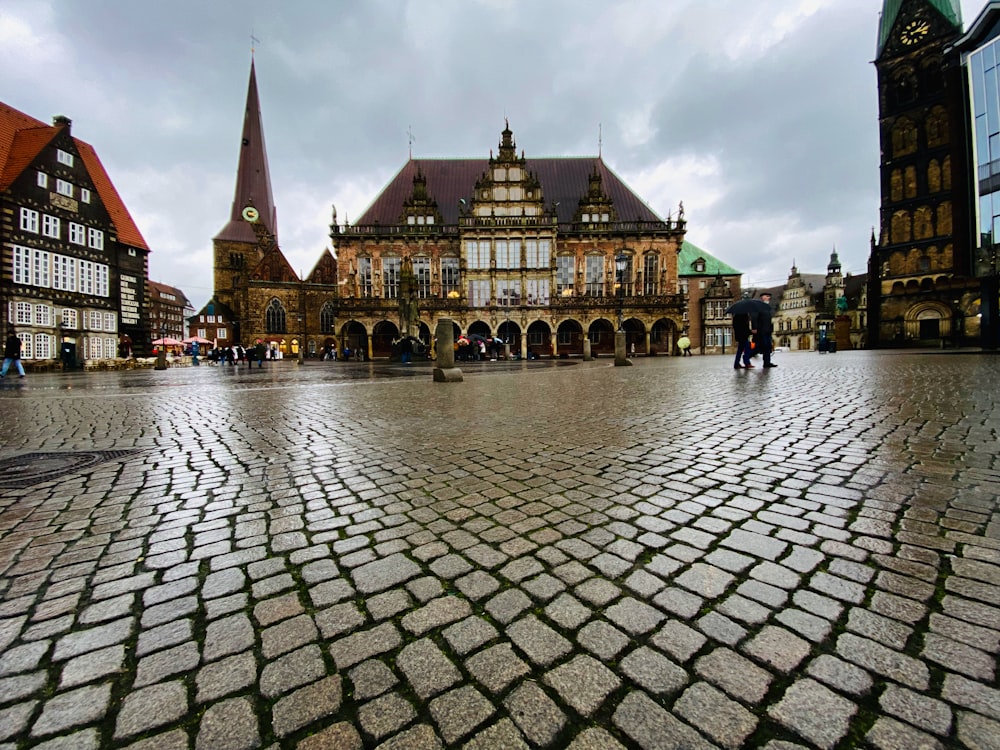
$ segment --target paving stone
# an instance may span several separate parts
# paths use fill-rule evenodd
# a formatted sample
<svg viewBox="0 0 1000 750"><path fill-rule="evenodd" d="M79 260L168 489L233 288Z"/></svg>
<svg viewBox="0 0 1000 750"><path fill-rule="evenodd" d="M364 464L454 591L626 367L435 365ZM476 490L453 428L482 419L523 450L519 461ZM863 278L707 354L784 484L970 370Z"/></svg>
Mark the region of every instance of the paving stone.
<svg viewBox="0 0 1000 750"><path fill-rule="evenodd" d="M57 661L71 658L87 652L93 651L124 642L131 634L134 623L133 617L126 617L107 624L67 634L58 639L53 652L52 659Z"/></svg>
<svg viewBox="0 0 1000 750"><path fill-rule="evenodd" d="M449 644L458 654L463 656L469 653L497 637L499 633L491 624L481 618L472 616L450 626L443 631L443 635Z"/></svg>
<svg viewBox="0 0 1000 750"><path fill-rule="evenodd" d="M995 660L991 655L972 647L933 632L926 633L922 654L928 660L939 664L953 671L961 673L973 678L988 682L993 680L995 675Z"/></svg>
<svg viewBox="0 0 1000 750"><path fill-rule="evenodd" d="M411 612L403 617L401 623L404 629L418 636L436 628L453 623L466 617L471 614L471 608L467 600L452 596L445 596L433 600L421 608Z"/></svg>
<svg viewBox="0 0 1000 750"><path fill-rule="evenodd" d="M769 560L776 560L785 552L789 545L779 540L753 532L736 529L731 532L729 536L722 540L722 545L752 556Z"/></svg>
<svg viewBox="0 0 1000 750"><path fill-rule="evenodd" d="M429 576L424 576L409 581L405 585L407 591L419 602L424 603L442 595L444 591L442 583L438 578Z"/></svg>
<svg viewBox="0 0 1000 750"><path fill-rule="evenodd" d="M466 660L465 665L472 676L491 693L498 694L518 678L530 673L530 668L525 662L515 655L509 644L499 644L479 652Z"/></svg>
<svg viewBox="0 0 1000 750"><path fill-rule="evenodd" d="M609 624L601 621L589 623L582 628L577 636L577 642L600 659L604 661L612 660L631 643L631 638Z"/></svg>
<svg viewBox="0 0 1000 750"><path fill-rule="evenodd" d="M506 634L520 650L524 652L533 663L542 666L548 666L572 651L572 644L557 632L543 623L532 614L506 627Z"/></svg>
<svg viewBox="0 0 1000 750"><path fill-rule="evenodd" d="M379 745L376 750L441 750L443 745L432 727L425 724L421 724L398 734Z"/></svg>
<svg viewBox="0 0 1000 750"><path fill-rule="evenodd" d="M360 707L358 711L358 719L363 732L377 741L397 732L410 723L416 718L416 712L411 704L404 698L395 692L381 696Z"/></svg>
<svg viewBox="0 0 1000 750"><path fill-rule="evenodd" d="M244 614L240 613L209 623L207 627L203 648L203 658L208 662L235 653L247 650L253 647L255 643L255 630L249 618Z"/></svg>
<svg viewBox="0 0 1000 750"><path fill-rule="evenodd" d="M297 750L362 750L363 746L362 739L353 725L345 720L324 728L300 741L297 746Z"/></svg>
<svg viewBox="0 0 1000 750"><path fill-rule="evenodd" d="M505 718L481 731L463 746L464 750L494 750L498 748L513 750L528 750L529 746L525 741L515 725L510 719Z"/></svg>
<svg viewBox="0 0 1000 750"><path fill-rule="evenodd" d="M311 644L268 662L261 671L259 683L261 694L269 698L274 698L296 688L318 679L326 673L326 669L320 648L315 644Z"/></svg>
<svg viewBox="0 0 1000 750"><path fill-rule="evenodd" d="M703 600L694 594L678 588L670 587L660 592L653 600L654 605L683 619L689 619L695 616L702 608Z"/></svg>
<svg viewBox="0 0 1000 750"><path fill-rule="evenodd" d="M33 724L31 732L31 737L41 737L65 731L67 729L98 721L104 717L110 707L111 683L105 683L76 689L66 692L58 693L46 701L41 714Z"/></svg>
<svg viewBox="0 0 1000 750"><path fill-rule="evenodd" d="M566 587L564 583L558 579L546 573L529 580L522 583L521 588L537 601L544 602L549 601L559 594L565 591Z"/></svg>
<svg viewBox="0 0 1000 750"><path fill-rule="evenodd" d="M880 705L888 713L901 719L907 723L939 736L944 736L949 733L952 722L952 711L945 703L928 696L921 695L910 690L889 684L880 698Z"/></svg>
<svg viewBox="0 0 1000 750"><path fill-rule="evenodd" d="M390 623L385 623L368 630L356 632L330 644L329 650L336 663L338 669L343 670L369 658L394 650L402 644L402 638L395 626Z"/></svg>
<svg viewBox="0 0 1000 750"><path fill-rule="evenodd" d="M767 711L771 717L818 747L828 750L832 750L849 731L850 720L857 711L857 706L813 680L806 678L792 684L778 703Z"/></svg>
<svg viewBox="0 0 1000 750"><path fill-rule="evenodd" d="M399 682L396 676L383 662L373 659L362 663L351 670L349 674L353 688L353 693L356 698L363 700L371 698L381 694L393 687Z"/></svg>
<svg viewBox="0 0 1000 750"><path fill-rule="evenodd" d="M561 699L584 717L590 716L598 710L610 693L620 687L621 681L613 672L590 656L579 655L545 674L545 683L554 689L560 695Z"/></svg>
<svg viewBox="0 0 1000 750"><path fill-rule="evenodd" d="M317 640L319 633L311 617L304 614L281 622L265 629L261 633L262 654L266 659L271 659Z"/></svg>
<svg viewBox="0 0 1000 750"><path fill-rule="evenodd" d="M179 646L143 657L139 660L133 687L141 687L162 681L168 677L178 674L188 672L198 666L201 658L196 642L190 641ZM109 666L117 659L117 666L107 672L117 671L124 659L124 649L120 647L112 647L120 650L120 654L109 654ZM77 659L87 659L88 654Z"/></svg>
<svg viewBox="0 0 1000 750"><path fill-rule="evenodd" d="M774 667L782 672L788 673L795 669L809 654L811 647L808 641L801 639L785 629L771 625L767 625L755 636L749 641L743 645L742 650L747 654Z"/></svg>
<svg viewBox="0 0 1000 750"><path fill-rule="evenodd" d="M566 726L567 718L557 705L535 681L527 680L510 692L504 700L504 704L511 717L530 742L538 746L550 746Z"/></svg>
<svg viewBox="0 0 1000 750"><path fill-rule="evenodd" d="M485 606L488 613L501 624L506 624L512 621L526 610L532 607L531 599L519 589L509 589L498 594L487 602Z"/></svg>
<svg viewBox="0 0 1000 750"><path fill-rule="evenodd" d="M689 680L687 672L661 654L647 647L639 647L624 657L620 663L621 672L628 677L647 692L655 694L673 694L685 686Z"/></svg>
<svg viewBox="0 0 1000 750"><path fill-rule="evenodd" d="M718 648L695 661L695 672L721 688L730 695L750 704L756 704L762 701L770 687L773 678L771 674L744 657L728 649Z"/></svg>
<svg viewBox="0 0 1000 750"><path fill-rule="evenodd" d="M205 665L198 671L196 676L197 694L196 700L200 703L209 702L244 689L256 683L257 677L257 665L252 653L244 652Z"/></svg>
<svg viewBox="0 0 1000 750"><path fill-rule="evenodd" d="M660 748L674 748L688 750L713 750L716 746L705 739L691 727L683 723L641 691L633 691L626 696L614 711L612 719L617 727L645 750Z"/></svg>
<svg viewBox="0 0 1000 750"><path fill-rule="evenodd" d="M447 689L461 680L461 673L434 642L426 638L408 644L397 657L396 664L402 671L418 696L426 699Z"/></svg>
<svg viewBox="0 0 1000 750"><path fill-rule="evenodd" d="M181 680L153 685L133 691L126 696L119 711L114 733L116 739L130 737L173 722L187 714L188 710L187 692Z"/></svg>
<svg viewBox="0 0 1000 750"><path fill-rule="evenodd" d="M32 750L97 750L100 746L100 738L96 729L90 728L42 742L34 746Z"/></svg>
<svg viewBox="0 0 1000 750"><path fill-rule="evenodd" d="M242 590L246 584L246 576L244 572L236 568L230 568L209 574L202 585L200 592L203 599L211 599L229 595Z"/></svg>
<svg viewBox="0 0 1000 750"><path fill-rule="evenodd" d="M744 746L744 741L755 730L757 723L756 717L736 702L730 699L717 689L704 682L699 682L690 686L679 698L674 705L674 711L680 716L708 735L711 739L723 747L735 750Z"/></svg>
<svg viewBox="0 0 1000 750"><path fill-rule="evenodd" d="M697 621L698 627L709 637L720 642L731 646L736 644L745 638L748 631L730 619L716 612L711 611Z"/></svg>
<svg viewBox="0 0 1000 750"><path fill-rule="evenodd" d="M882 750L895 750L899 748L919 748L923 750L941 750L945 747L934 737L889 717L882 717L878 718L865 737L872 747Z"/></svg>
<svg viewBox="0 0 1000 750"><path fill-rule="evenodd" d="M342 701L342 688L340 676L335 675L327 677L293 692L277 701L272 708L272 725L276 734L281 737L287 736L312 723L337 715L340 710ZM350 733L344 732L340 736L350 738Z"/></svg>
<svg viewBox="0 0 1000 750"><path fill-rule="evenodd" d="M563 594L547 605L544 611L546 616L555 623L568 630L573 630L579 627L591 617L592 611L570 594Z"/></svg>
<svg viewBox="0 0 1000 750"><path fill-rule="evenodd" d="M350 571L351 576L358 591L363 594L377 593L403 583L421 574L421 570L417 564L407 558L401 552L388 557L370 562Z"/></svg>
<svg viewBox="0 0 1000 750"><path fill-rule="evenodd" d="M669 620L651 637L651 643L658 648L666 652L682 663L686 663L707 641L706 636L699 632L676 620Z"/></svg>
<svg viewBox="0 0 1000 750"><path fill-rule="evenodd" d="M456 586L467 598L477 601L493 594L500 588L500 583L495 578L485 571L480 570L476 570L454 581Z"/></svg>
<svg viewBox="0 0 1000 750"><path fill-rule="evenodd" d="M819 656L810 663L806 670L809 675L837 690L861 696L866 694L872 689L874 682L870 675L858 666L849 663L831 655L824 654Z"/></svg>
<svg viewBox="0 0 1000 750"><path fill-rule="evenodd" d="M329 607L318 612L314 616L314 620L324 639L332 639L344 634L355 630L365 623L365 618L353 601Z"/></svg>
<svg viewBox="0 0 1000 750"><path fill-rule="evenodd" d="M873 641L846 633L838 637L836 650L840 657L878 674L906 685L916 690L926 690L929 684L929 673L925 664L904 654L895 651Z"/></svg>
<svg viewBox="0 0 1000 750"><path fill-rule="evenodd" d="M450 744L469 733L493 715L495 710L492 704L480 693L471 686L462 686L432 700L429 705L430 712L445 742Z"/></svg>
<svg viewBox="0 0 1000 750"><path fill-rule="evenodd" d="M345 579L338 578L313 585L309 589L309 597L315 607L324 607L353 597L355 593L353 586Z"/></svg>
<svg viewBox="0 0 1000 750"><path fill-rule="evenodd" d="M114 646L83 654L67 661L62 669L60 681L60 688L69 688L99 679L117 673L121 670L125 660L125 646L120 644ZM135 684L140 684L138 675Z"/></svg>
<svg viewBox="0 0 1000 750"><path fill-rule="evenodd" d="M253 611L254 618L261 627L266 627L281 620L301 614L304 610L296 593L292 593L258 602Z"/></svg>
<svg viewBox="0 0 1000 750"><path fill-rule="evenodd" d="M997 746L997 739L1000 735L1000 723L975 713L967 712L959 712L957 718L957 738L966 747L987 749L991 750Z"/></svg>
<svg viewBox="0 0 1000 750"><path fill-rule="evenodd" d="M605 730L597 728L585 729L577 735L571 743L567 746L567 750L626 750L625 746L619 742Z"/></svg>
<svg viewBox="0 0 1000 750"><path fill-rule="evenodd" d="M4 708L0 708L0 740L7 739L22 732L26 727L38 704L38 701L26 701ZM11 750L15 748L15 744L9 744Z"/></svg>
<svg viewBox="0 0 1000 750"><path fill-rule="evenodd" d="M202 715L195 744L195 750L243 750L260 746L260 736L258 722L252 703L247 698L235 698L210 706Z"/></svg>
<svg viewBox="0 0 1000 750"><path fill-rule="evenodd" d="M1000 690L970 680L960 675L946 673L941 691L941 699L958 706L969 709L992 719L1000 721Z"/></svg>

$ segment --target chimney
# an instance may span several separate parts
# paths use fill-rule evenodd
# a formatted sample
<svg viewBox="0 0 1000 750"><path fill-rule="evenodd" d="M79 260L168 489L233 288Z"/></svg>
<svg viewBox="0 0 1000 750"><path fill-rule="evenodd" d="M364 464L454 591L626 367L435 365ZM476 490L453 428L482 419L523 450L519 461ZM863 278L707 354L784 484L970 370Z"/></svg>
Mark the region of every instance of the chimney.
<svg viewBox="0 0 1000 750"><path fill-rule="evenodd" d="M64 115L57 115L53 117L53 127L65 127L68 132L71 128L72 120Z"/></svg>

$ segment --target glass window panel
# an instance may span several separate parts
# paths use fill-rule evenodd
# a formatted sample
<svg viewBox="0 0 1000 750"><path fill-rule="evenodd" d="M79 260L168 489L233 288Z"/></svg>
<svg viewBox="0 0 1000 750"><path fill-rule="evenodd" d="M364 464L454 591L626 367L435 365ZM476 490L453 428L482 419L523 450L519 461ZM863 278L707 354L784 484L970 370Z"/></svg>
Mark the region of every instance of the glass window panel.
<svg viewBox="0 0 1000 750"><path fill-rule="evenodd" d="M987 132L991 134L1000 131L1000 113L998 109L996 71L995 69L988 69L985 74L985 83L986 97L985 102L988 128Z"/></svg>
<svg viewBox="0 0 1000 750"><path fill-rule="evenodd" d="M397 257L391 257L387 258L383 258L383 298L390 299L396 299L399 295L399 277L400 273L401 259Z"/></svg>

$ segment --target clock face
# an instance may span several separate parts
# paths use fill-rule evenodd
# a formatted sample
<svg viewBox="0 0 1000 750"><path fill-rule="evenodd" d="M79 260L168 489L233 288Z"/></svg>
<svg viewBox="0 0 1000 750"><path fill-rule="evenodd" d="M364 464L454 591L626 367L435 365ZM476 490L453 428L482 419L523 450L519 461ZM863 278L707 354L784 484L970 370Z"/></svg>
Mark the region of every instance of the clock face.
<svg viewBox="0 0 1000 750"><path fill-rule="evenodd" d="M243 209L242 214L243 218L247 221L253 223L257 221L259 217L259 213L257 209L251 206L248 206Z"/></svg>
<svg viewBox="0 0 1000 750"><path fill-rule="evenodd" d="M911 46L919 42L926 37L930 29L928 21L918 19L908 22L900 34L900 40L904 45Z"/></svg>

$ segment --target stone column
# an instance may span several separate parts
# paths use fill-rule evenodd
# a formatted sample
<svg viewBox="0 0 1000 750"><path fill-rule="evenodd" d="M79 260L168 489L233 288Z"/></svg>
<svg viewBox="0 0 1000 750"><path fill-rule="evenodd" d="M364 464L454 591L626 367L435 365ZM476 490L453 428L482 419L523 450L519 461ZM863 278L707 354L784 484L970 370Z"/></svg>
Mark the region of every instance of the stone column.
<svg viewBox="0 0 1000 750"><path fill-rule="evenodd" d="M455 367L454 352L454 326L451 318L443 317L438 320L435 334L436 338L436 348L437 356L436 365L433 370L433 382L463 382L463 376L462 371Z"/></svg>
<svg viewBox="0 0 1000 750"><path fill-rule="evenodd" d="M592 355L591 346L591 342L588 337L585 336L583 340L583 357L584 361L590 361L593 359Z"/></svg>

